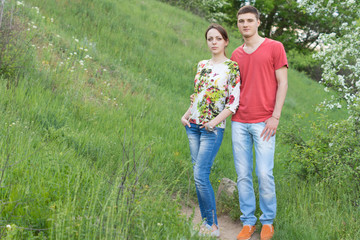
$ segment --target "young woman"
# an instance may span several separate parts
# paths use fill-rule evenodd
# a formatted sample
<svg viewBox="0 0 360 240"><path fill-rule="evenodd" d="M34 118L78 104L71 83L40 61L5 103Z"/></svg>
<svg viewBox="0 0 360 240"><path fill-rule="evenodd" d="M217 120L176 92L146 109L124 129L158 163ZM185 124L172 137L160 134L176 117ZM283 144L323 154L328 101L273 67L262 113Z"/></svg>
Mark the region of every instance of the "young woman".
<svg viewBox="0 0 360 240"><path fill-rule="evenodd" d="M240 75L237 63L230 60L226 57L225 50L229 42L228 36L226 30L221 26L217 24L211 24L205 32L205 37L210 51L212 55L211 59L200 61L197 67L197 71L194 82L194 88L193 101L189 108L181 119L182 124L185 126L189 141L191 155L193 166L194 178L199 205L203 222L200 233L218 237L220 233L218 226L214 192L209 179L210 171L214 160L222 141L224 129L226 124L225 119L230 115L235 113L239 104L240 92Z"/></svg>

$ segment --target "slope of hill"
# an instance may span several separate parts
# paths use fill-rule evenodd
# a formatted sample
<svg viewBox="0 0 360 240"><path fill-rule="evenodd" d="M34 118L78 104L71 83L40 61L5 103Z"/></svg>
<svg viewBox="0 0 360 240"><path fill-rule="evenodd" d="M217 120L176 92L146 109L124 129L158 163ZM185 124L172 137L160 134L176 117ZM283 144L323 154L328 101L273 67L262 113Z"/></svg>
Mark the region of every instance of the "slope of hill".
<svg viewBox="0 0 360 240"><path fill-rule="evenodd" d="M33 65L24 68L17 87L6 88L5 80L1 82L0 94L1 118L1 140L2 190L2 226L10 225L0 236L15 236L14 239L46 238L53 239L199 239L188 220L180 214L178 202L186 196L194 197L191 166L186 135L179 119L188 107L196 62L209 57L203 35L208 23L191 14L153 0L91 0L53 1L29 0L16 5L19 18L25 20L30 30ZM289 89L281 125L291 124L294 112L313 116L314 106L326 96L321 86L308 79L302 74L289 69ZM293 213L287 210L306 203L297 194L295 202L288 201L288 182L282 179L283 169L278 167L280 206L278 239L316 239L320 236L334 236L334 230L325 229L319 234L313 232L297 235L292 230L298 225L298 221L292 222ZM212 177L214 188L222 177L236 178L232 160L230 133L228 128L221 151L214 166ZM240 41L232 34L228 55L239 45ZM285 156L286 147L279 146L277 155L279 164ZM296 211L300 221L309 217L307 211ZM327 216L339 213L338 207L328 211ZM300 183L293 183L304 192L307 186ZM326 195L316 196L316 201L320 201ZM310 225L304 222L301 227L305 228Z"/></svg>

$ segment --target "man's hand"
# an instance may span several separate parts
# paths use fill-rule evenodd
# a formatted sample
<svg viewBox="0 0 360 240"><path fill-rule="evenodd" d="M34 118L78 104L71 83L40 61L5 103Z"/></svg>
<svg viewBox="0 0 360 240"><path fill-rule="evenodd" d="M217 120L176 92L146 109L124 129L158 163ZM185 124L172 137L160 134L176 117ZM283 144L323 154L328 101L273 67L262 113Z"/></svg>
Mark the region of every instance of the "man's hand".
<svg viewBox="0 0 360 240"><path fill-rule="evenodd" d="M190 123L187 118L186 119L184 115L181 119L181 121L184 127L187 126L190 128L191 127Z"/></svg>
<svg viewBox="0 0 360 240"><path fill-rule="evenodd" d="M280 120L274 117L271 117L264 122L266 123L265 127L260 136L261 137L259 138L264 137L263 140L269 141L270 137L274 136L276 134L276 130L278 126Z"/></svg>

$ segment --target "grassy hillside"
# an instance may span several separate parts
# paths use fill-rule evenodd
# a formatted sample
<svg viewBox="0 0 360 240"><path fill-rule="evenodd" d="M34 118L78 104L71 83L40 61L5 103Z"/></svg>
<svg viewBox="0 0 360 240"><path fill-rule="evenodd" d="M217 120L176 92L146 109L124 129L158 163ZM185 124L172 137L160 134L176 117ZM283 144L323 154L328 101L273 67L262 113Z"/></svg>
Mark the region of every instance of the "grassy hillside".
<svg viewBox="0 0 360 240"><path fill-rule="evenodd" d="M27 55L33 57L17 76L18 85L7 86L8 79L2 77L0 86L1 134L0 144L2 176L0 180L2 204L1 213L1 236L11 239L199 239L187 220L180 215L179 204L183 199L196 196L193 184L189 149L185 132L179 119L188 107L197 62L210 57L203 36L208 23L186 12L153 0L116 1L112 0L74 0L52 1L28 0L22 5L14 5L18 16L30 30L26 37L30 40ZM309 119L315 119L314 107L323 100L325 93L318 84L308 79L302 74L289 69L289 90L281 122L277 152L277 165L275 172L278 182L279 206L276 239L329 239L341 237L351 239L342 234L344 223L357 216L353 209L333 204L327 192L309 186L305 183L287 181L282 163L286 155L286 147L281 142L281 128L292 123L293 113L302 113L305 129ZM212 180L215 188L222 177L236 179L231 150L230 129L229 123L222 146L213 168ZM238 34L232 34L228 55L241 43ZM317 225L318 231L298 232L294 229L305 230ZM239 214L236 203L232 203L233 215ZM335 118L337 113L330 113L328 118Z"/></svg>

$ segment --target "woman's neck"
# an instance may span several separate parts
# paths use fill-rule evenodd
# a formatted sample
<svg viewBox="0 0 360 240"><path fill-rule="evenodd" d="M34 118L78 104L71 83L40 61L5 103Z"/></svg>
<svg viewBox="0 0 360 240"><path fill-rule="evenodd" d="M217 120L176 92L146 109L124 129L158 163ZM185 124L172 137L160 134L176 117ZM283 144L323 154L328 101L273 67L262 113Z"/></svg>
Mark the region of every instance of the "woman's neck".
<svg viewBox="0 0 360 240"><path fill-rule="evenodd" d="M219 54L217 55L212 55L211 62L215 64L223 62L228 59L227 58L224 54Z"/></svg>

